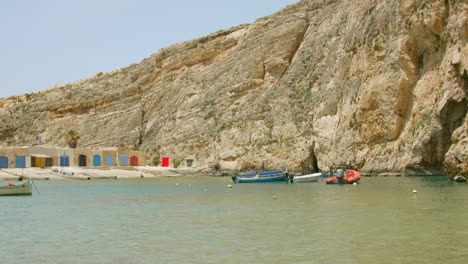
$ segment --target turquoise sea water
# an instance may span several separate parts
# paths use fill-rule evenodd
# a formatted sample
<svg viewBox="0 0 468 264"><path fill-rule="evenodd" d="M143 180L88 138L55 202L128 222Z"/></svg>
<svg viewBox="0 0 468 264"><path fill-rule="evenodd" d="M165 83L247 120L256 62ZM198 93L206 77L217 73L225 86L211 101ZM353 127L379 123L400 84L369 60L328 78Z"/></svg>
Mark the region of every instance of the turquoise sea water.
<svg viewBox="0 0 468 264"><path fill-rule="evenodd" d="M2 264L27 263L468 263L468 212L466 202L468 198L468 185L449 182L445 177L415 178L363 178L358 186L326 185L322 182L293 184L280 183L260 184L232 184L233 188L227 188L231 178L195 177L125 180L59 181L35 181L39 192L27 197L0 197L0 252ZM418 194L411 193L414 188Z"/></svg>

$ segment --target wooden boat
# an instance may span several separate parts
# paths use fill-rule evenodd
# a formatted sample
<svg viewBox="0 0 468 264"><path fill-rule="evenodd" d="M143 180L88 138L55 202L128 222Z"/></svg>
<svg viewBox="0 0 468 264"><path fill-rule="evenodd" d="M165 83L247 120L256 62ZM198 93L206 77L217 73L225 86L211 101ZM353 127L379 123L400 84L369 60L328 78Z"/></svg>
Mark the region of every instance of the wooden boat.
<svg viewBox="0 0 468 264"><path fill-rule="evenodd" d="M4 186L0 186L0 196L3 195L31 195L32 193L32 183L33 185L32 179L28 181L23 183L18 184L14 184L10 183Z"/></svg>
<svg viewBox="0 0 468 264"><path fill-rule="evenodd" d="M232 180L236 183L258 183L269 182L284 181L288 178L288 174L287 172L279 171L273 171L271 172L265 172L255 173L245 174L238 176L232 176Z"/></svg>
<svg viewBox="0 0 468 264"><path fill-rule="evenodd" d="M315 173L311 174L303 175L299 176L295 176L293 177L293 181L294 183L303 182L313 182L317 181L322 177L322 173Z"/></svg>
<svg viewBox="0 0 468 264"><path fill-rule="evenodd" d="M352 184L359 181L360 179L360 173L355 170L346 170L344 173L344 178L343 176L342 183L345 184ZM326 180L326 184L334 184L339 183L338 177L336 175Z"/></svg>

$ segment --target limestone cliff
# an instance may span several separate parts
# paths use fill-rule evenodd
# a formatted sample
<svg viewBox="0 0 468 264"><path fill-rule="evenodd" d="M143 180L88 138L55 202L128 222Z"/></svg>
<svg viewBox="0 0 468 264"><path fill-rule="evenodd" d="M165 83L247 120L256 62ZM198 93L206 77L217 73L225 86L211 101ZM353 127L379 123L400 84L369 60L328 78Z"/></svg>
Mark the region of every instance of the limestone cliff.
<svg viewBox="0 0 468 264"><path fill-rule="evenodd" d="M62 133L73 127L81 133L81 146L130 146L146 151L149 161L153 156L167 155L177 159L194 158L194 165L201 170L216 167L239 170L251 167L268 169L287 168L294 170L317 168L324 169L345 164L369 173L441 174L445 168L449 175L468 175L468 119L467 115L468 71L468 2L461 0L411 0L389 1L361 0L304 0L269 17L262 18L250 25L243 25L163 49L139 63L110 73L99 73L93 77L74 83L23 96L7 98L0 101L0 141L9 144L31 144L41 134L49 144L64 145Z"/></svg>

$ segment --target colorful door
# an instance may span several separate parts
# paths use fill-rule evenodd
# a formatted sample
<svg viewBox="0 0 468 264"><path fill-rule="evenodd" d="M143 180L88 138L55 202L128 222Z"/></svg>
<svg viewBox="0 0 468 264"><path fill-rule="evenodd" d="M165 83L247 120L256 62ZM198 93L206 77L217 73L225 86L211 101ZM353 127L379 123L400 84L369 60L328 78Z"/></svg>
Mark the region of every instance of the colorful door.
<svg viewBox="0 0 468 264"><path fill-rule="evenodd" d="M9 161L7 157L3 156L1 157L0 158L0 168L8 168L8 165Z"/></svg>
<svg viewBox="0 0 468 264"><path fill-rule="evenodd" d="M62 155L64 156L60 156L60 166L64 167L68 167L69 165L69 156L67 155Z"/></svg>
<svg viewBox="0 0 468 264"><path fill-rule="evenodd" d="M43 165L43 159L45 158L42 158L31 156L31 167L42 167Z"/></svg>
<svg viewBox="0 0 468 264"><path fill-rule="evenodd" d="M128 166L128 156L125 154L121 154L119 158L119 165L122 166Z"/></svg>
<svg viewBox="0 0 468 264"><path fill-rule="evenodd" d="M162 167L169 167L170 165L170 158L168 157L162 157L162 163L161 161Z"/></svg>
<svg viewBox="0 0 468 264"><path fill-rule="evenodd" d="M94 155L93 158L93 166L101 166L101 156L99 155Z"/></svg>
<svg viewBox="0 0 468 264"><path fill-rule="evenodd" d="M18 168L25 168L26 166L26 157L24 156L16 156L15 159L15 167Z"/></svg>
<svg viewBox="0 0 468 264"><path fill-rule="evenodd" d="M51 158L45 158L44 163L44 167L52 167L53 165L53 159Z"/></svg>
<svg viewBox="0 0 468 264"><path fill-rule="evenodd" d="M37 164L37 158L32 156L31 157L31 167L38 167Z"/></svg>
<svg viewBox="0 0 468 264"><path fill-rule="evenodd" d="M133 155L130 159L130 165L133 166L138 166L138 157L134 156Z"/></svg>
<svg viewBox="0 0 468 264"><path fill-rule="evenodd" d="M114 160L113 156L106 156L105 159L105 166L114 166Z"/></svg>
<svg viewBox="0 0 468 264"><path fill-rule="evenodd" d="M79 166L87 166L86 160L86 156L84 155L79 155Z"/></svg>

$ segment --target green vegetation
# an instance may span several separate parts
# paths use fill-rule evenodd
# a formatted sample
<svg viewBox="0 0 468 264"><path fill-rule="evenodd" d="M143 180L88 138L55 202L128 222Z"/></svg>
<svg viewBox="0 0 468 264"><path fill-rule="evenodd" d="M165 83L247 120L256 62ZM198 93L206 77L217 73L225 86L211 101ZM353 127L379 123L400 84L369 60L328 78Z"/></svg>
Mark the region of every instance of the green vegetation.
<svg viewBox="0 0 468 264"><path fill-rule="evenodd" d="M432 120L431 119L429 116L424 116L424 117L417 121L411 129L411 134L413 135L423 128L428 127L431 123Z"/></svg>
<svg viewBox="0 0 468 264"><path fill-rule="evenodd" d="M152 65L150 66L146 69L146 72L149 74L153 72L154 72L155 68L155 67L156 66Z"/></svg>
<svg viewBox="0 0 468 264"><path fill-rule="evenodd" d="M296 125L297 125L305 121L305 114L303 113L296 113L294 120Z"/></svg>
<svg viewBox="0 0 468 264"><path fill-rule="evenodd" d="M157 155L153 156L151 165L152 164L154 166L159 166L161 162L161 158L159 154L155 154Z"/></svg>
<svg viewBox="0 0 468 264"><path fill-rule="evenodd" d="M137 72L135 73L133 73L130 78L132 82L135 82L140 76L141 75Z"/></svg>
<svg viewBox="0 0 468 264"><path fill-rule="evenodd" d="M180 165L182 161L183 160L178 159L174 159L173 162L173 166L174 168L178 168Z"/></svg>
<svg viewBox="0 0 468 264"><path fill-rule="evenodd" d="M66 142L70 148L76 148L78 144L78 140L80 139L80 136L78 132L74 129L70 129L65 135L65 138Z"/></svg>
<svg viewBox="0 0 468 264"><path fill-rule="evenodd" d="M274 125L274 118L270 111L269 114L268 112L264 118L264 120L265 126L271 129Z"/></svg>
<svg viewBox="0 0 468 264"><path fill-rule="evenodd" d="M203 115L204 120L206 120L210 118L215 116L216 112L216 110L214 108L211 108L207 109L204 113L204 117Z"/></svg>

